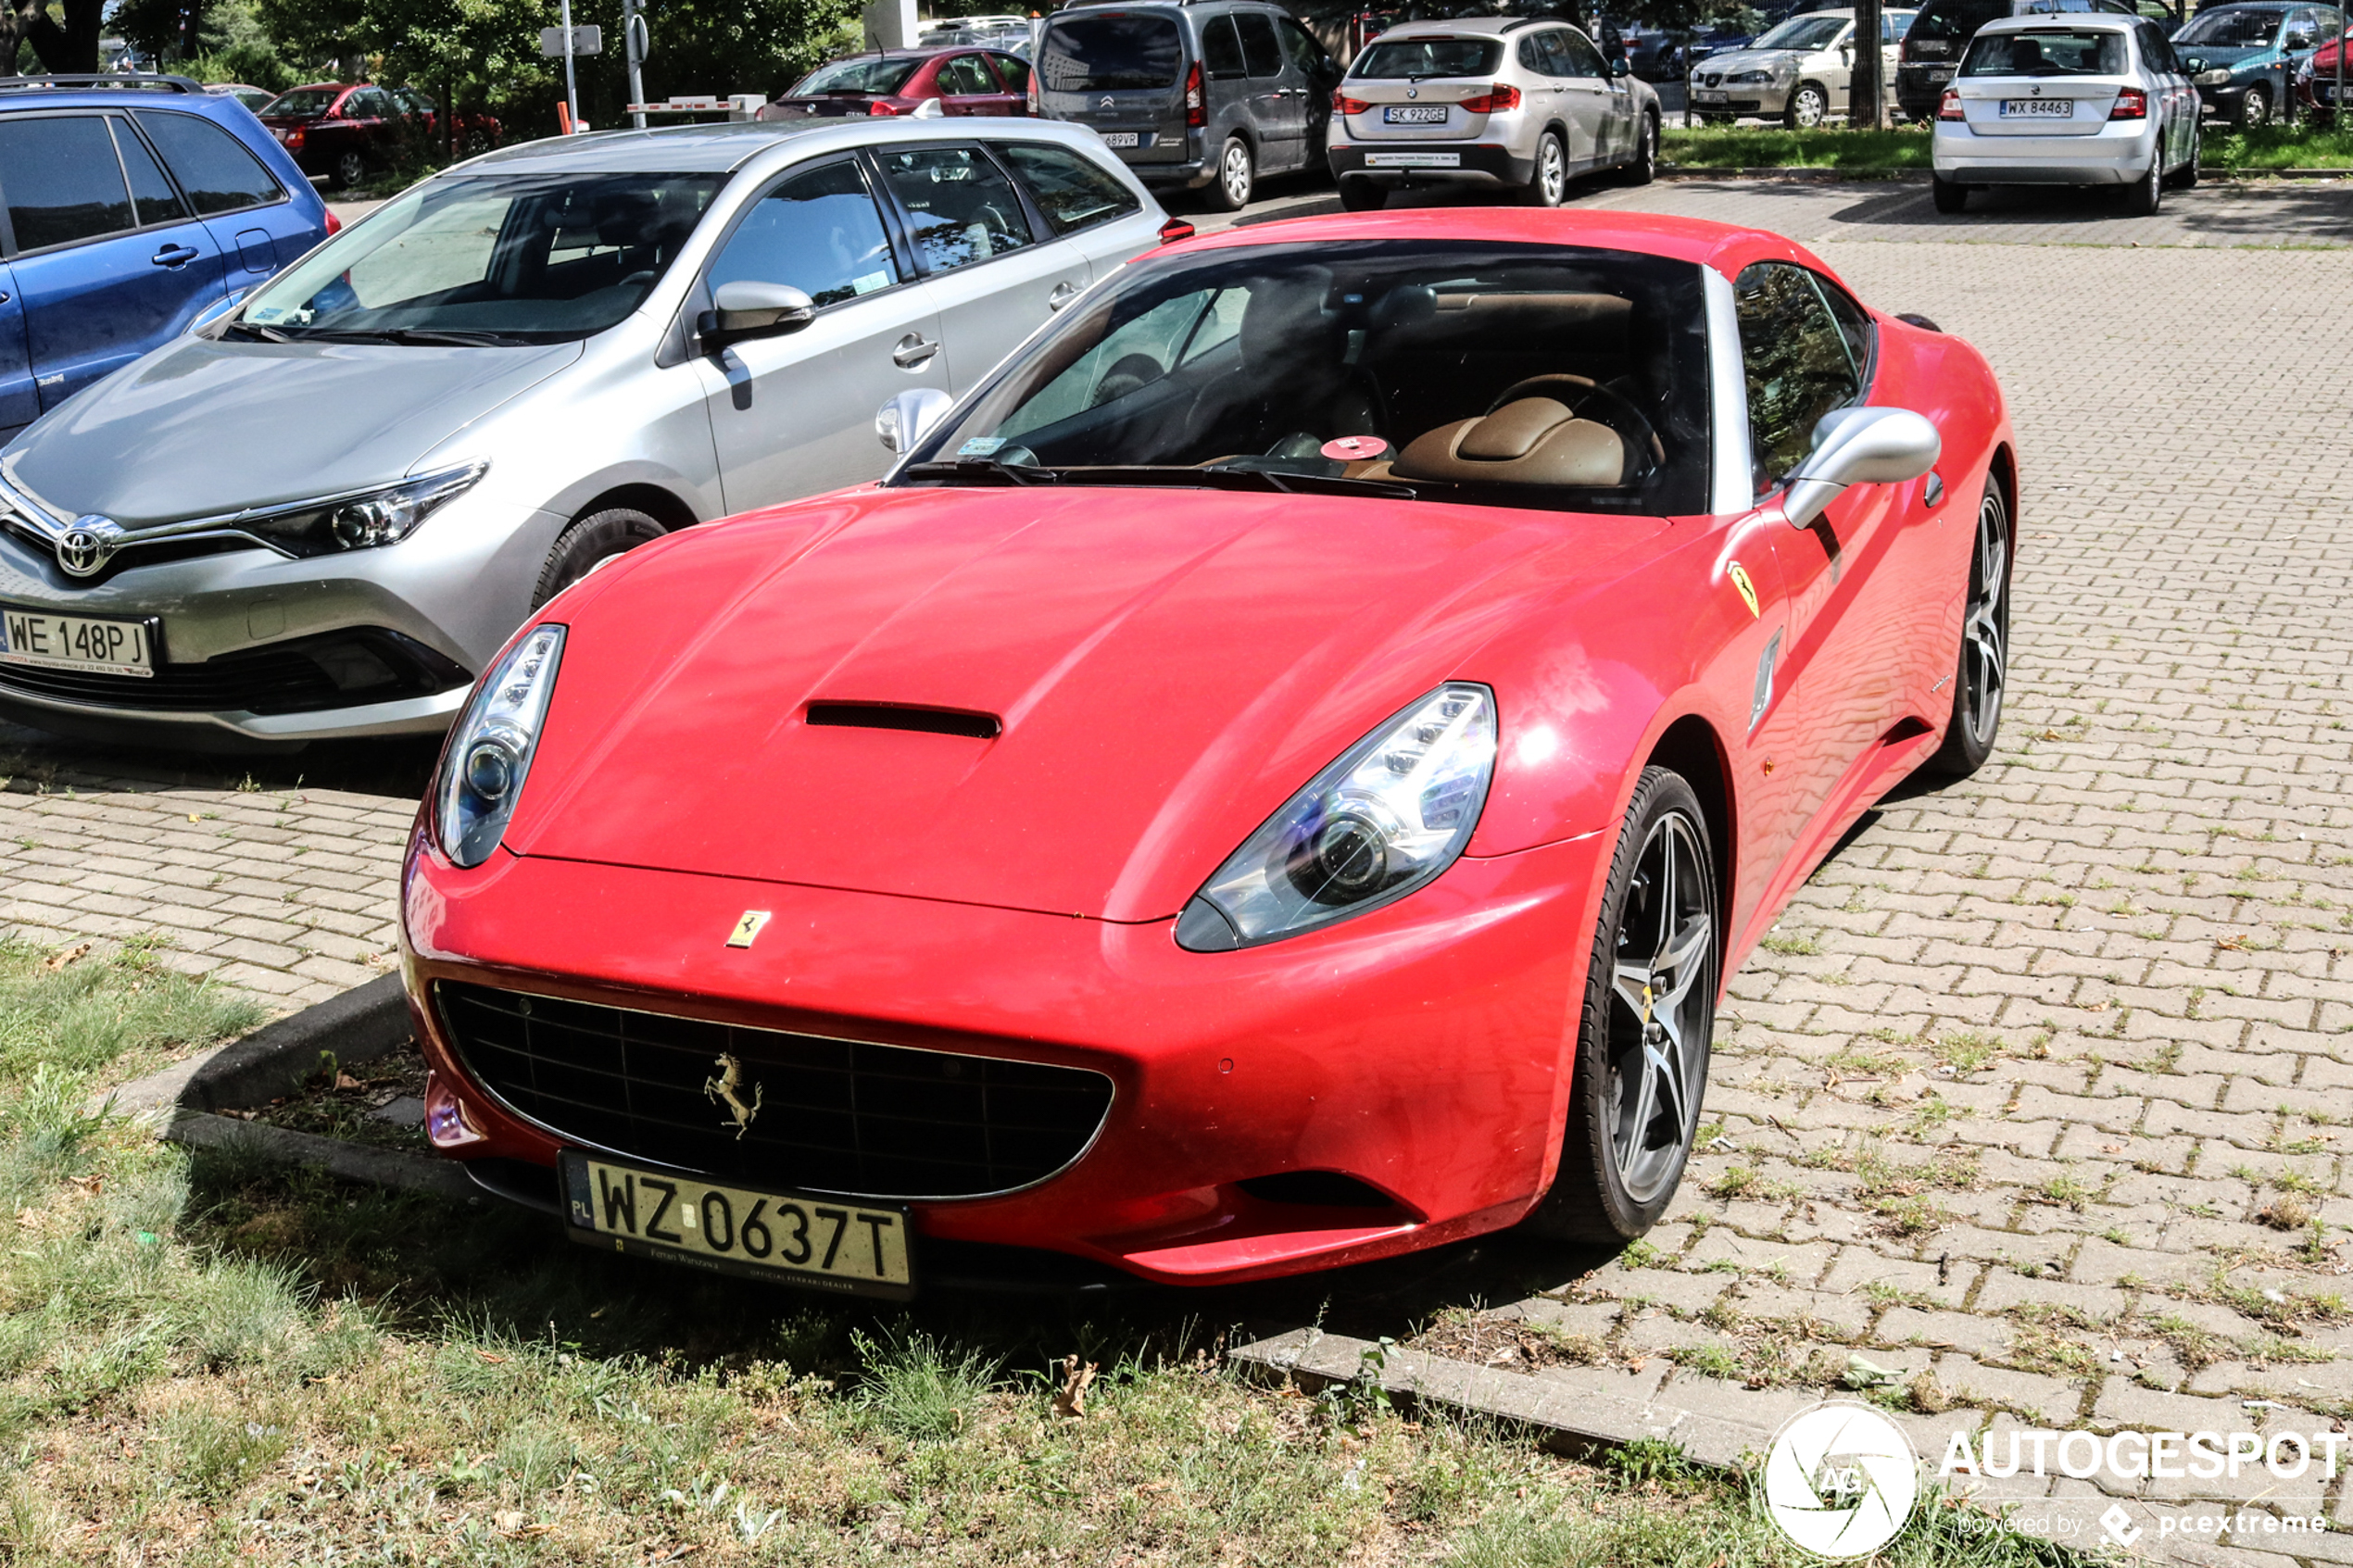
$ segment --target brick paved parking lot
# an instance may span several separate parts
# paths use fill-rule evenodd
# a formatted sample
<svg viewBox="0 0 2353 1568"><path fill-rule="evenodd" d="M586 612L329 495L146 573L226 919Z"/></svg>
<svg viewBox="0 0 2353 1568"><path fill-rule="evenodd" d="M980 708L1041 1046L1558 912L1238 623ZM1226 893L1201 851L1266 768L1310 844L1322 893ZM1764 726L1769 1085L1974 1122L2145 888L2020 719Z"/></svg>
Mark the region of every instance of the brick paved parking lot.
<svg viewBox="0 0 2353 1568"><path fill-rule="evenodd" d="M1959 221L1932 218L1924 187L1683 184L1583 194L1582 204L1765 222L1808 242L1881 307L1924 312L1988 352L2013 402L2024 475L2011 702L1997 759L1969 784L1890 801L1820 870L1730 988L1702 1152L1667 1224L1629 1255L1506 1308L1449 1316L1424 1344L1573 1397L1656 1400L1750 1424L1818 1398L1827 1383L1890 1380L1881 1396L1923 1423L2322 1430L2353 1417L2353 846L2345 781L2353 724L2353 385L2335 368L2353 359L2352 193L2341 187L2201 189L2145 221L2089 210L2099 198L2016 198ZM247 790L239 768L135 777L84 752L23 736L1 812L0 918L31 941L160 936L171 961L293 1003L369 976L390 948L396 859L424 764L402 753L371 793L344 761L328 791L294 759ZM2243 1525L2172 1553L2229 1562L2279 1562L2277 1540ZM2281 1484L2259 1507L2353 1519L2353 1488ZM2143 1501L2248 1499L2262 1487L2156 1482ZM2307 1561L2353 1562L2352 1536L2324 1535L2284 1549ZM1330 204L1327 191L1269 203L1275 214Z"/></svg>

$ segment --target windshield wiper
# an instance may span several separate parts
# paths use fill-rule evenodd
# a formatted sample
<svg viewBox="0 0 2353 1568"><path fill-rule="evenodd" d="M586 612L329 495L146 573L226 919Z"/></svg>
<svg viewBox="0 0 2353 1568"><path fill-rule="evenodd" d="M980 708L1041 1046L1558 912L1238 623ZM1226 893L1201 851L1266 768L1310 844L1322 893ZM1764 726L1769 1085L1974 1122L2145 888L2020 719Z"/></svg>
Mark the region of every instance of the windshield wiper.
<svg viewBox="0 0 2353 1568"><path fill-rule="evenodd" d="M1400 482L1305 474L1220 464L1202 467L1185 465L1123 465L1057 470L1068 483L1110 484L1176 483L1220 489L1265 491L1286 494L1334 494L1382 495L1394 498L1414 498L1418 493L1413 485Z"/></svg>
<svg viewBox="0 0 2353 1568"><path fill-rule="evenodd" d="M388 343L406 345L533 346L530 340L502 333L484 331L401 328L384 329L308 329L302 335L308 341L366 343Z"/></svg>
<svg viewBox="0 0 2353 1568"><path fill-rule="evenodd" d="M1003 462L995 458L963 458L948 461L929 461L911 465L905 471L909 477L983 482L1015 486L1058 483L1064 470Z"/></svg>
<svg viewBox="0 0 2353 1568"><path fill-rule="evenodd" d="M282 344L293 341L291 334L271 327L243 320L233 320L221 327L221 336L236 335L247 341L258 341Z"/></svg>

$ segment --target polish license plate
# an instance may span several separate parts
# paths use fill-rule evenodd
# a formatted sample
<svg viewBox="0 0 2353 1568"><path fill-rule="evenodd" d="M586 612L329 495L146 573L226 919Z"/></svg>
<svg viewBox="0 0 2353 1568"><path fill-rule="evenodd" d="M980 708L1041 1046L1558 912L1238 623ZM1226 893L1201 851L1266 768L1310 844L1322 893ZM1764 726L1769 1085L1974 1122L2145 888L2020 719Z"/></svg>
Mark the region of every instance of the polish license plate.
<svg viewBox="0 0 2353 1568"><path fill-rule="evenodd" d="M2000 108L2002 117L2053 118L2071 118L2073 113L2073 100L2063 98L2003 99Z"/></svg>
<svg viewBox="0 0 2353 1568"><path fill-rule="evenodd" d="M1421 124L1444 123L1448 115L1448 107L1442 105L1424 106L1388 106L1383 110L1383 122L1390 124Z"/></svg>
<svg viewBox="0 0 2353 1568"><path fill-rule="evenodd" d="M569 1226L575 1241L724 1273L774 1278L829 1291L906 1299L914 1296L912 1245L907 1211L786 1191L710 1182L683 1173L617 1163L568 1149L560 1157Z"/></svg>
<svg viewBox="0 0 2353 1568"><path fill-rule="evenodd" d="M1694 102L1701 104L1722 104L1729 101L1730 93L1720 90L1698 90L1693 94Z"/></svg>
<svg viewBox="0 0 2353 1568"><path fill-rule="evenodd" d="M67 616L0 606L0 662L69 671L152 678L154 672L154 623Z"/></svg>
<svg viewBox="0 0 2353 1568"><path fill-rule="evenodd" d="M1460 168L1460 152L1372 152L1366 156L1367 168Z"/></svg>
<svg viewBox="0 0 2353 1568"><path fill-rule="evenodd" d="M1139 133L1135 132L1106 132L1099 133L1106 146L1114 148L1137 148L1139 144Z"/></svg>
<svg viewBox="0 0 2353 1568"><path fill-rule="evenodd" d="M1955 74L1955 67L1931 67L1925 75L1929 82L1935 84L1950 82Z"/></svg>

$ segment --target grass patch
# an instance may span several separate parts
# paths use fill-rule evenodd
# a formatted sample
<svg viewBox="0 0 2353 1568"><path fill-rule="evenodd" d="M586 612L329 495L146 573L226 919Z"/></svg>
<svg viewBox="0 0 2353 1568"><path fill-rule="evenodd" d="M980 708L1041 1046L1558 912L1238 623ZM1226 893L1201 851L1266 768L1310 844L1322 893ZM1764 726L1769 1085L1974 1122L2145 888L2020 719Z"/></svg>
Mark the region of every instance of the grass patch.
<svg viewBox="0 0 2353 1568"><path fill-rule="evenodd" d="M1930 138L1925 130L1853 131L1831 129L1799 131L1762 127L1704 126L1686 130L1668 125L1661 133L1662 161L1685 167L1845 169L1861 170L1929 168L1931 159Z"/></svg>
<svg viewBox="0 0 2353 1568"><path fill-rule="evenodd" d="M235 1147L192 1155L82 1107L102 1066L208 1038L248 1015L219 994L127 962L49 972L1 953L0 1173L19 1218L0 1261L0 1444L19 1457L0 1502L0 1561L324 1562L1026 1564L1439 1562L1477 1565L1797 1563L1740 1478L1700 1470L1660 1444L1587 1464L1543 1453L1520 1434L1433 1410L1394 1410L1367 1385L1336 1399L1246 1383L1225 1370L1222 1336L1197 1320L1208 1297L1139 1296L1139 1305L997 1304L946 1294L890 1311L622 1259L568 1245L537 1217L271 1171ZM1950 1511L1930 1508L1881 1556L1904 1568L2069 1562L2019 1537L1957 1531ZM1599 1344L1515 1323L1520 1359L1601 1360ZM1065 1356L1099 1368L1076 1418L1057 1412ZM1763 1354L1742 1370L1775 1375Z"/></svg>

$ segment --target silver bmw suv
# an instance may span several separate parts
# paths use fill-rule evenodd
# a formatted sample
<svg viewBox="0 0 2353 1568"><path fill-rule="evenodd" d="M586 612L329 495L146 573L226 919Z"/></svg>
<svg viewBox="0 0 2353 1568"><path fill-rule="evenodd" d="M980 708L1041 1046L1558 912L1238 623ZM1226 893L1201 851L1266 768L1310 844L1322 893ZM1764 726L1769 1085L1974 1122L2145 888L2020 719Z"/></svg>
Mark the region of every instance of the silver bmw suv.
<svg viewBox="0 0 2353 1568"><path fill-rule="evenodd" d="M1090 131L1047 121L828 119L618 132L529 144L475 159L412 188L209 321L57 407L0 450L0 714L54 732L226 749L445 728L481 667L534 608L608 558L666 531L879 476L889 457L875 440L877 408L911 389L959 394L1094 280L1162 241L1165 214Z"/></svg>
<svg viewBox="0 0 2353 1568"><path fill-rule="evenodd" d="M1551 18L1471 17L1403 24L1379 35L1357 56L1335 93L1327 156L1346 208L1378 208L1392 189L1431 185L1487 187L1541 207L1558 206L1572 176L1614 169L1633 183L1648 182L1655 168L1661 116L1655 90L1629 74L1625 58L1607 60L1581 31Z"/></svg>

